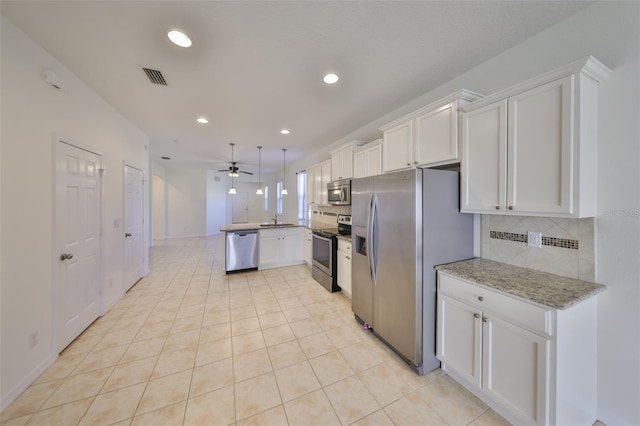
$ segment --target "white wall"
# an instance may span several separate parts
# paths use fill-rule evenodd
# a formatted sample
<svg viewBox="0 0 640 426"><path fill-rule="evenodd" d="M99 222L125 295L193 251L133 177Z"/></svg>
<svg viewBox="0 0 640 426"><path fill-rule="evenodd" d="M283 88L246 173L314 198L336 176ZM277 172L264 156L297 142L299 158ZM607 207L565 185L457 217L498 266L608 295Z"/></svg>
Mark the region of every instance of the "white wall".
<svg viewBox="0 0 640 426"><path fill-rule="evenodd" d="M108 306L123 295L123 230L114 227L114 221L123 224L123 165L125 161L144 170L145 180L149 183L146 135L99 97L55 59L28 38L9 21L1 17L1 105L2 113L0 130L1 148L1 227L0 289L1 349L0 408L4 408L24 390L56 357L53 342L52 304L56 263L53 250L55 231L53 224L54 199L53 184L53 132L77 143L81 147L101 153L106 170L103 180L103 229L104 303ZM60 91L46 84L40 76L43 67L53 70L62 78L65 90ZM28 335L36 331L39 337L37 346L28 349ZM144 197L145 211L149 210L149 192L146 184ZM145 232L145 248L148 244L149 234Z"/></svg>
<svg viewBox="0 0 640 426"><path fill-rule="evenodd" d="M206 236L207 222L206 216L207 208L206 202L207 188L207 177L206 170L166 167L167 203L167 214L166 218L168 238L181 237Z"/></svg>
<svg viewBox="0 0 640 426"><path fill-rule="evenodd" d="M152 180L152 222L153 220L152 229L153 239L164 239L166 235L165 227L166 205L165 199L166 187L164 177L153 173Z"/></svg>
<svg viewBox="0 0 640 426"><path fill-rule="evenodd" d="M225 180L219 176L217 172L208 169L206 173L207 178L206 209L206 222L207 220L206 231L206 235L214 235L220 233L220 228L227 223L226 210L226 192L227 192Z"/></svg>
<svg viewBox="0 0 640 426"><path fill-rule="evenodd" d="M166 171L165 167L156 161L150 160L150 176L156 176L162 179L162 187L158 189L155 185L159 182L152 178L151 181L151 198L150 202L151 210L149 214L150 219L149 224L149 233L155 237L150 239L150 247L152 247L154 238L159 238L155 236L156 223L156 208L162 209L162 213L163 223L161 224L162 238L166 238L167 228L166 222L167 210L167 203L166 196L167 192L166 181ZM156 193L163 200L159 203L156 199Z"/></svg>

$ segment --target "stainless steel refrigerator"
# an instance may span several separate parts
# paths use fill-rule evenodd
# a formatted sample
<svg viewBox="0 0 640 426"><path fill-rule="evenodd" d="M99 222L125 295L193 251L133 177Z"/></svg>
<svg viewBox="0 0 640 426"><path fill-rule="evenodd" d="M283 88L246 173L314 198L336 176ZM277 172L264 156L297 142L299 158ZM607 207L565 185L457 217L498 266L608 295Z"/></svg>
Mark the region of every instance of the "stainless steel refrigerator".
<svg viewBox="0 0 640 426"><path fill-rule="evenodd" d="M377 336L391 347L421 375L440 366L435 354L436 286L436 265L473 257L473 215L459 213L459 173L454 171L426 169L416 169L352 180L352 308L357 320L368 325Z"/></svg>

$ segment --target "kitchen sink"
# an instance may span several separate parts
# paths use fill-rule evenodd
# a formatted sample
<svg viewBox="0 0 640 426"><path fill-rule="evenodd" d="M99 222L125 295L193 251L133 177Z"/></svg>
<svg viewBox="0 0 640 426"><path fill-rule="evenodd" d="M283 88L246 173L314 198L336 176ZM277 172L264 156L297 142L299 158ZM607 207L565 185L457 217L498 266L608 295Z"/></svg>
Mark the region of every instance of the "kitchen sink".
<svg viewBox="0 0 640 426"><path fill-rule="evenodd" d="M285 227L296 226L292 223L280 223L276 225L277 224L269 223L264 223L266 224L261 224L260 227L265 228L272 228Z"/></svg>

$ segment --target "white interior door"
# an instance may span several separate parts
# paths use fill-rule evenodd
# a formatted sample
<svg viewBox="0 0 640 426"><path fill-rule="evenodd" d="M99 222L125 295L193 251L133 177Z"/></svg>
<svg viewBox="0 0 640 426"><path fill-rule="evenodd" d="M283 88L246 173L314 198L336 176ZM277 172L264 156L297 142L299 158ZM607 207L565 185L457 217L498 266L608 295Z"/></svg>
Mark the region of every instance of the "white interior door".
<svg viewBox="0 0 640 426"><path fill-rule="evenodd" d="M231 196L232 200L232 223L248 223L248 200L247 193L238 193Z"/></svg>
<svg viewBox="0 0 640 426"><path fill-rule="evenodd" d="M98 317L100 306L100 255L101 239L100 235L101 205L100 177L101 156L72 146L59 140L56 147L56 228L57 262L56 315L56 346L59 353Z"/></svg>
<svg viewBox="0 0 640 426"><path fill-rule="evenodd" d="M126 165L124 167L125 183L124 216L124 228L125 232L124 239L124 292L130 288L143 276L144 266L144 256L143 231L144 227L143 212L143 171Z"/></svg>

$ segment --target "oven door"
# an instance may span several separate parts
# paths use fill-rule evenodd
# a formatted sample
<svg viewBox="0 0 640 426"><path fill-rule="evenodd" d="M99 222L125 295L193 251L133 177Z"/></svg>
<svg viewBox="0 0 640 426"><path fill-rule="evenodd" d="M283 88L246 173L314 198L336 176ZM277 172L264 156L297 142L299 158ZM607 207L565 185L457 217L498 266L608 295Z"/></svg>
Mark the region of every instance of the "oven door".
<svg viewBox="0 0 640 426"><path fill-rule="evenodd" d="M332 253L333 249L333 239L324 237L314 233L312 236L313 238L312 264L329 276L333 276L333 257Z"/></svg>

